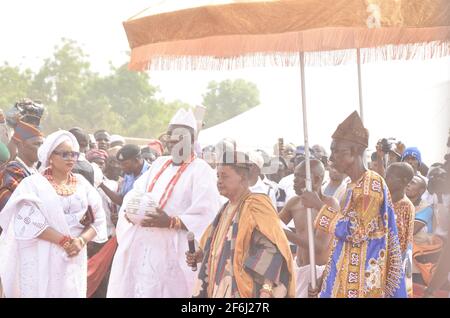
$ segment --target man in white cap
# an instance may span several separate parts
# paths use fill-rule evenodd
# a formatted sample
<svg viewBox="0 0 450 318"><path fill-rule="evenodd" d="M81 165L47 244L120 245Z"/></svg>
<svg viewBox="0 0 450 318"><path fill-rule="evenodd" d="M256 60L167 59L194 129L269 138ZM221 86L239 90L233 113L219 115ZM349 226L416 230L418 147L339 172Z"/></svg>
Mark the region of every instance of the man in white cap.
<svg viewBox="0 0 450 318"><path fill-rule="evenodd" d="M250 169L249 184L249 188L252 193L260 193L268 195L271 200L273 205L276 210L277 208L277 202L275 190L273 187L266 183L264 183L260 176L264 165L264 160L262 156L259 152L255 151L251 151L247 153L247 154L251 163Z"/></svg>
<svg viewBox="0 0 450 318"><path fill-rule="evenodd" d="M113 261L107 297L157 297L188 297L192 295L196 273L185 264L185 253L188 249L187 232L192 231L198 241L221 207L214 170L203 160L196 157L194 153L194 138L197 125L192 112L180 109L170 122L167 133L163 138L171 155L158 157L149 169L135 182L133 189L125 196L119 215L116 233L119 245ZM137 225L124 213L128 211L137 198L141 198L141 205L153 201L157 207L152 216L148 216Z"/></svg>

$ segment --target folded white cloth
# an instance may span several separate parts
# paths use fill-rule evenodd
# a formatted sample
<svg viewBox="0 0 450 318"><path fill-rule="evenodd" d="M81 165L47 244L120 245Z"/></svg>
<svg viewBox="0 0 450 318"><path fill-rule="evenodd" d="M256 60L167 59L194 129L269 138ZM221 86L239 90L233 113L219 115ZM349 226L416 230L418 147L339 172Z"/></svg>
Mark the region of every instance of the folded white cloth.
<svg viewBox="0 0 450 318"><path fill-rule="evenodd" d="M310 264L303 266L298 266L295 258L294 264L295 262L296 274L296 298L308 298L308 286L310 282L310 275L311 268ZM325 269L325 265L316 265L316 272L317 278L321 277Z"/></svg>

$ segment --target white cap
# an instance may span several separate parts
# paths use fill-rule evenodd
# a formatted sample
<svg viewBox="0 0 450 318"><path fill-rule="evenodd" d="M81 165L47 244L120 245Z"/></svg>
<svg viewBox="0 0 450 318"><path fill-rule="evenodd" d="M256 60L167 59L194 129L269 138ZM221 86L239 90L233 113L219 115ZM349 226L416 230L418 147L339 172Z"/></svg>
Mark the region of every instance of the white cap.
<svg viewBox="0 0 450 318"><path fill-rule="evenodd" d="M192 128L195 132L197 129L197 123L194 115L190 109L187 111L181 107L173 117L170 122L169 125L179 125L186 126Z"/></svg>
<svg viewBox="0 0 450 318"><path fill-rule="evenodd" d="M262 169L264 165L264 160L262 156L259 152L255 151L249 151L251 152L247 152L248 158L249 156L249 161L255 164L260 169Z"/></svg>

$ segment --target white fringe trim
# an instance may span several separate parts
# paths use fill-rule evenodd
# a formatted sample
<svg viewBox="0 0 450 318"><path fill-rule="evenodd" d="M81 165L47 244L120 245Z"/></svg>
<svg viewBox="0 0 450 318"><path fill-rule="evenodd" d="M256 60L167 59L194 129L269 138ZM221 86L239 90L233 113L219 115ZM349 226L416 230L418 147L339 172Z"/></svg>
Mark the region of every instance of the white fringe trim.
<svg viewBox="0 0 450 318"><path fill-rule="evenodd" d="M230 70L251 67L265 67L269 66L282 67L290 67L299 65L299 53L273 52L275 53L261 53L230 57L223 57L217 58L210 56L165 56L155 57L146 62L144 69L149 70L217 70ZM445 57L450 55L450 41L434 41L434 42L410 44L398 45L389 45L381 47L369 48L364 48L360 49L361 59L361 63L365 63L394 60L421 60ZM339 65L351 63L356 63L356 49L347 49L345 50L340 50L320 52L305 52L305 64L308 66L320 66Z"/></svg>

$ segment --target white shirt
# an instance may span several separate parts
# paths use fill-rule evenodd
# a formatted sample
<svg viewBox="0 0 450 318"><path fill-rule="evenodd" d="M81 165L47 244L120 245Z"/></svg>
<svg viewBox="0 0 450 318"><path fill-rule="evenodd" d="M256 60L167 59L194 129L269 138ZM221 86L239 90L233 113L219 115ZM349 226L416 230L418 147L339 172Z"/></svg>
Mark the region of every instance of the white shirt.
<svg viewBox="0 0 450 318"><path fill-rule="evenodd" d="M280 199L280 190L282 190L277 183L264 176L263 182L273 189L274 194L275 192L276 207L280 209L284 207L285 203L285 198Z"/></svg>
<svg viewBox="0 0 450 318"><path fill-rule="evenodd" d="M438 199L436 193L433 196L433 203L434 217L436 221L436 228L434 234L438 235L442 237L447 237L449 229L450 219L450 195L443 195L443 202L438 204Z"/></svg>
<svg viewBox="0 0 450 318"><path fill-rule="evenodd" d="M115 226L112 221L111 218L111 214L114 212L118 212L119 208L118 206L114 204L101 188L97 188L102 199L102 202L106 217L107 227L107 233L108 237L113 236L115 233ZM113 180L110 180L105 177L104 176L103 183L104 185L112 191L115 192L119 191L118 190L118 182Z"/></svg>
<svg viewBox="0 0 450 318"><path fill-rule="evenodd" d="M257 181L254 185L249 187L250 191L253 193L260 193L268 195L271 200L273 205L276 210L277 206L277 203L275 191L271 186L266 183L265 184L259 176Z"/></svg>
<svg viewBox="0 0 450 318"><path fill-rule="evenodd" d="M294 174L291 174L281 179L279 183L279 187L283 189L285 191L286 195L286 201L284 202L288 202L290 198L294 197L296 194L294 188Z"/></svg>

